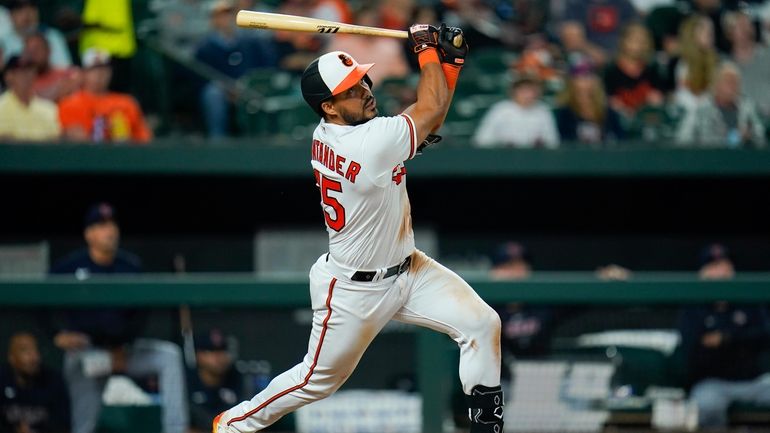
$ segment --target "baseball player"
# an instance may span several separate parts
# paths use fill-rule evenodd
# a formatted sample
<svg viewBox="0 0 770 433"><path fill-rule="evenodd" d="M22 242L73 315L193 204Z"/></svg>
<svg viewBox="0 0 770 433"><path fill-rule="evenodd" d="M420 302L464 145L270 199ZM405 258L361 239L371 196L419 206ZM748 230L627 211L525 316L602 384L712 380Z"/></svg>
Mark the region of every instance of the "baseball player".
<svg viewBox="0 0 770 433"><path fill-rule="evenodd" d="M312 137L311 162L329 235L329 252L322 255L310 270L310 292L314 317L307 353L302 362L278 376L260 393L214 418L213 433L241 433L259 431L295 409L333 394L350 376L371 341L391 319L426 327L448 334L460 347L459 374L470 409L471 433L501 433L503 397L500 382L500 319L496 312L483 301L463 279L415 248L406 183L406 162L437 138L428 136L443 123L468 45L456 49L451 42L461 29L416 24L409 29L409 42L421 66L416 102L396 117L379 117L367 72L374 64L360 64L341 50L324 54L310 64L302 75L301 86L304 99L322 118Z"/></svg>

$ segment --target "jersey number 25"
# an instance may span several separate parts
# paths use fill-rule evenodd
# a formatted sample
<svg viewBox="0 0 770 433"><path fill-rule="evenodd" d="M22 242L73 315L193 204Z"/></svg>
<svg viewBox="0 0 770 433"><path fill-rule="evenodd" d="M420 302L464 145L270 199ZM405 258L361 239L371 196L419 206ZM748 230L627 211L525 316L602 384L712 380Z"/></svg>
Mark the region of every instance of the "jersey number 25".
<svg viewBox="0 0 770 433"><path fill-rule="evenodd" d="M339 182L322 175L318 170L314 170L316 183L320 190L323 204L334 209L334 219L328 210L324 206L324 215L327 226L333 230L339 232L345 225L345 209L337 199L329 195L329 191L342 193L342 184Z"/></svg>

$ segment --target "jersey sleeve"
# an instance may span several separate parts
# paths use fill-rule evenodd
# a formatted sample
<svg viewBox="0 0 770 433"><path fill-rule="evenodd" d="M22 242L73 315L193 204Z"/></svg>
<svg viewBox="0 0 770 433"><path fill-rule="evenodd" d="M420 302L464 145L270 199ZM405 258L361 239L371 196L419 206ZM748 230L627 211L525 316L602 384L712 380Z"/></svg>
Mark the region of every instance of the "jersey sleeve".
<svg viewBox="0 0 770 433"><path fill-rule="evenodd" d="M363 160L370 177L378 184L377 180L385 176L389 179L393 169L397 165L414 157L418 143L414 121L407 113L391 117L379 117L370 121L369 129L363 144Z"/></svg>

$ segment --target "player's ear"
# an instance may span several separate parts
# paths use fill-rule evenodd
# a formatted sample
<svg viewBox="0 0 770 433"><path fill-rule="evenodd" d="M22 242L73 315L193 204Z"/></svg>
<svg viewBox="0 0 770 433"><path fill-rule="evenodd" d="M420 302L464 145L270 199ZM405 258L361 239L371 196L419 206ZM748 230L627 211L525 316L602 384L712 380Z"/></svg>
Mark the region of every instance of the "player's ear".
<svg viewBox="0 0 770 433"><path fill-rule="evenodd" d="M331 100L326 100L321 103L321 109L325 114L328 117L336 116L338 114Z"/></svg>

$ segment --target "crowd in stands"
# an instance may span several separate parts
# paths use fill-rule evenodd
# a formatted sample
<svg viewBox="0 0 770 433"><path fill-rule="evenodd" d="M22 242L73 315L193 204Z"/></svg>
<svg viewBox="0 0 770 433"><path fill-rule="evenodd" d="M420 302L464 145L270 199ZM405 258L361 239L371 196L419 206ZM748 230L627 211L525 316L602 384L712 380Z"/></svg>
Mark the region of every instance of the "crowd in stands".
<svg viewBox="0 0 770 433"><path fill-rule="evenodd" d="M625 0L519 0L507 2L476 0L419 2L414 0L381 0L374 2L335 0L295 0L264 2L252 0L156 0L148 2L151 26L160 49L180 63L170 72L167 87L185 89L181 105L172 108L196 112L209 138L243 135L243 128L234 120L236 109L253 99L247 79L256 71L272 70L297 74L322 51L345 50L361 60L378 64L371 76L387 115L404 104L384 104L389 97L381 83L408 78L417 71L401 40L292 32L262 32L235 27L235 12L240 9L271 11L403 30L412 22L444 22L464 28L472 49L465 76L459 80L458 100L463 86L473 87L472 80L495 79L500 102L481 106L486 115L462 133L478 146L540 147L553 148L570 144L612 144L624 139L667 140L686 145L729 147L764 147L770 118L770 82L765 75L770 65L770 2L759 0L665 0L653 2ZM0 8L0 41L6 90L17 94L15 102L5 101L4 111L17 113L14 118L28 119L41 117L40 103L20 95L11 70L29 62L35 64L34 95L58 104L87 85L85 54L93 49L107 54L112 71L109 89L120 94L136 89L147 76L131 72L137 48L136 28L130 0L111 2L85 0L77 28L64 35L51 24L41 22L37 0L5 0ZM153 136L154 117L147 123L137 103L112 105L108 97L93 100L103 111L118 112L113 127L111 114L94 116L83 130L97 132L70 134L65 113L45 122L54 135L24 132L22 127L0 127L3 141L84 141L145 142ZM507 74L484 76L486 65L473 54L497 53ZM5 66L14 56L21 56L21 62ZM397 98L411 95L400 89Z"/></svg>

